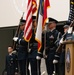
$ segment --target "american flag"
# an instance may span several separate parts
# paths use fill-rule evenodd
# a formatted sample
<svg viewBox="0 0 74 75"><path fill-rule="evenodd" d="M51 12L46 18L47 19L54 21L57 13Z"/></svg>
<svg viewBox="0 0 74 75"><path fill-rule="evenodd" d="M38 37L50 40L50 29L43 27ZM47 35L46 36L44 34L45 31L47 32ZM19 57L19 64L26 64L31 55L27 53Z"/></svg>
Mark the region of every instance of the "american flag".
<svg viewBox="0 0 74 75"><path fill-rule="evenodd" d="M70 11L68 21L70 24L74 19L74 1L71 1L70 6L71 4L70 9Z"/></svg>
<svg viewBox="0 0 74 75"><path fill-rule="evenodd" d="M31 38L32 34L32 16L35 12L37 9L37 5L35 0L28 0L27 11L26 24L24 30L24 37L27 42L29 42Z"/></svg>
<svg viewBox="0 0 74 75"><path fill-rule="evenodd" d="M32 13L34 14L36 12L37 8L37 4L36 0L32 0L32 9L33 9Z"/></svg>
<svg viewBox="0 0 74 75"><path fill-rule="evenodd" d="M43 28L47 18L47 7L50 6L49 1L50 0L40 0L38 12L38 13L37 17L38 16L37 20L38 18L37 22L38 21L37 29L35 38L38 43L38 53L40 51L42 44L42 28ZM47 4L47 2L48 2L48 3Z"/></svg>

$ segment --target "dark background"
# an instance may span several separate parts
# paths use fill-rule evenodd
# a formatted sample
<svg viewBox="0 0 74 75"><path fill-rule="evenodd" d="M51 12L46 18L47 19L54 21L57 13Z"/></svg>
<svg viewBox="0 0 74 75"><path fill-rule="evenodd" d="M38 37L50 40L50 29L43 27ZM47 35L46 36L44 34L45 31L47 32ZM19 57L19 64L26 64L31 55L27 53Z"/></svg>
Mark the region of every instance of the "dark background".
<svg viewBox="0 0 74 75"><path fill-rule="evenodd" d="M14 34L15 28L14 26L14 28L12 27L10 28L0 28L0 75L2 75L2 71L4 70L5 66L5 57L7 53L7 48L8 46L13 44L13 40L12 39Z"/></svg>

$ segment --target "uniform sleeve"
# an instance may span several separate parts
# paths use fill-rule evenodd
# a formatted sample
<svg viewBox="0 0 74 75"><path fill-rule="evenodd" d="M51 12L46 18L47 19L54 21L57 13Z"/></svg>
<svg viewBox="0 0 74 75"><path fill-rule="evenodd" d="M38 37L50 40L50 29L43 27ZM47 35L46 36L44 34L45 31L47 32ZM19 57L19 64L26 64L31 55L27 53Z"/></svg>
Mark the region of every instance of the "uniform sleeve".
<svg viewBox="0 0 74 75"><path fill-rule="evenodd" d="M7 61L7 57L6 55L5 64L5 71L7 71L7 64L8 66Z"/></svg>
<svg viewBox="0 0 74 75"><path fill-rule="evenodd" d="M60 46L59 45L60 40L62 37L62 35L60 31L57 36L57 40L55 42L56 47Z"/></svg>
<svg viewBox="0 0 74 75"><path fill-rule="evenodd" d="M15 72L18 72L18 64L17 55L15 55Z"/></svg>
<svg viewBox="0 0 74 75"><path fill-rule="evenodd" d="M58 39L56 43L56 50L59 46L59 44L61 37L62 39L62 35L59 31L58 35L59 35ZM60 54L59 52L55 52L54 59L59 60Z"/></svg>
<svg viewBox="0 0 74 75"><path fill-rule="evenodd" d="M62 36L61 32L60 31L59 40Z"/></svg>
<svg viewBox="0 0 74 75"><path fill-rule="evenodd" d="M44 33L42 33L42 46L40 52L43 53L44 49Z"/></svg>
<svg viewBox="0 0 74 75"><path fill-rule="evenodd" d="M25 34L21 31L18 38L17 43L18 44L24 46L28 44L25 40L23 36Z"/></svg>
<svg viewBox="0 0 74 75"><path fill-rule="evenodd" d="M34 30L32 30L32 36L29 43L29 47L31 50L35 37Z"/></svg>
<svg viewBox="0 0 74 75"><path fill-rule="evenodd" d="M18 39L18 43L19 45L23 45L23 46L28 44L29 43L24 40L26 39Z"/></svg>
<svg viewBox="0 0 74 75"><path fill-rule="evenodd" d="M44 33L42 33L42 45L41 49L38 53L38 56L43 57L44 45Z"/></svg>

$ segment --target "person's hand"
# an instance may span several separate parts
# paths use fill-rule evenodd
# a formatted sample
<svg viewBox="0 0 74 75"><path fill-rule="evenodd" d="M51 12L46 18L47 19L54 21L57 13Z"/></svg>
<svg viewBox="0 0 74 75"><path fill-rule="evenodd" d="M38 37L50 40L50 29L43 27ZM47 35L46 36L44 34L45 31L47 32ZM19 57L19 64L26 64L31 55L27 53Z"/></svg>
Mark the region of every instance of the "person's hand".
<svg viewBox="0 0 74 75"><path fill-rule="evenodd" d="M64 43L63 42L63 38L62 37L59 43L60 44Z"/></svg>
<svg viewBox="0 0 74 75"><path fill-rule="evenodd" d="M44 55L40 52L38 52L36 58L38 60L40 60L43 56Z"/></svg>
<svg viewBox="0 0 74 75"><path fill-rule="evenodd" d="M43 58L46 59L47 57L47 55L43 55Z"/></svg>
<svg viewBox="0 0 74 75"><path fill-rule="evenodd" d="M18 75L17 71L16 73L15 71L15 75Z"/></svg>
<svg viewBox="0 0 74 75"><path fill-rule="evenodd" d="M14 50L13 52L12 50L12 54L16 54L18 52Z"/></svg>
<svg viewBox="0 0 74 75"><path fill-rule="evenodd" d="M42 58L40 56L36 56L36 59L39 60Z"/></svg>
<svg viewBox="0 0 74 75"><path fill-rule="evenodd" d="M69 27L68 32L69 33L71 33L73 28L74 27Z"/></svg>
<svg viewBox="0 0 74 75"><path fill-rule="evenodd" d="M18 37L14 37L13 40L16 42L18 39Z"/></svg>
<svg viewBox="0 0 74 75"><path fill-rule="evenodd" d="M53 62L53 64L57 64L58 62L58 60L54 59Z"/></svg>
<svg viewBox="0 0 74 75"><path fill-rule="evenodd" d="M54 60L53 59L53 64L57 64L59 60L59 54L56 54Z"/></svg>

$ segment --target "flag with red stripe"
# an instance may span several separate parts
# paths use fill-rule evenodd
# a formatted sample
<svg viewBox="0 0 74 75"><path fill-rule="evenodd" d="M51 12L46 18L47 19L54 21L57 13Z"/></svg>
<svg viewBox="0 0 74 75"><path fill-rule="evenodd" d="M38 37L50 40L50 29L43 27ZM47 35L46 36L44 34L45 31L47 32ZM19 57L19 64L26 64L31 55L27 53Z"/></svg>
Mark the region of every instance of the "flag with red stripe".
<svg viewBox="0 0 74 75"><path fill-rule="evenodd" d="M37 19L38 22L36 34L36 37L35 38L38 43L38 51L40 51L42 44L42 29L46 21L47 17L47 8L49 5L50 7L49 2L48 0L40 0L38 12L38 21ZM48 3L47 4L47 2L48 2ZM46 8L46 9L45 10L45 8Z"/></svg>
<svg viewBox="0 0 74 75"><path fill-rule="evenodd" d="M34 14L36 12L37 8L37 4L36 0L32 0L32 10L33 8L32 13Z"/></svg>
<svg viewBox="0 0 74 75"><path fill-rule="evenodd" d="M24 30L24 37L27 42L29 42L30 38L31 40L32 32L32 16L35 12L36 11L36 7L35 0L28 0L27 11L26 24Z"/></svg>
<svg viewBox="0 0 74 75"><path fill-rule="evenodd" d="M47 8L50 7L50 3L49 0L44 0L44 7L43 18L43 24L44 26L47 20Z"/></svg>

